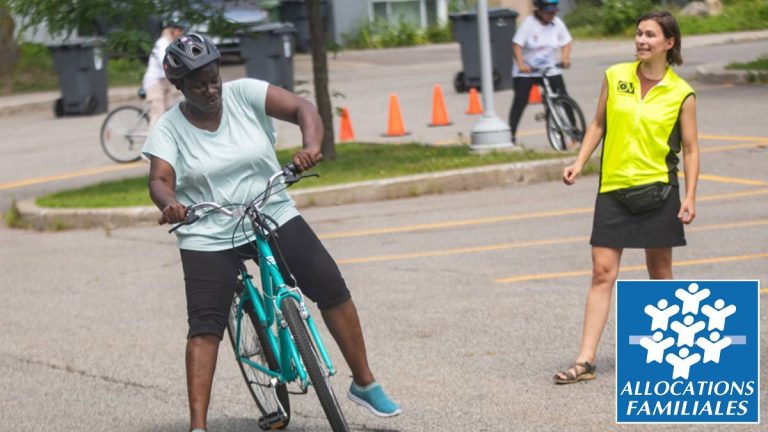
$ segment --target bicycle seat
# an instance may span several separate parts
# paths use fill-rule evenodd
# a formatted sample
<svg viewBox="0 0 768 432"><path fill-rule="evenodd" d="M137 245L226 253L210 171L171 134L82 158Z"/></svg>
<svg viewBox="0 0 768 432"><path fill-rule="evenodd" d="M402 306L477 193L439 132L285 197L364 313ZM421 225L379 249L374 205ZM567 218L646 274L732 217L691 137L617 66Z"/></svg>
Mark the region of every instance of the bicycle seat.
<svg viewBox="0 0 768 432"><path fill-rule="evenodd" d="M138 90L137 94L140 99L145 99L146 97L146 92L144 88L143 87Z"/></svg>

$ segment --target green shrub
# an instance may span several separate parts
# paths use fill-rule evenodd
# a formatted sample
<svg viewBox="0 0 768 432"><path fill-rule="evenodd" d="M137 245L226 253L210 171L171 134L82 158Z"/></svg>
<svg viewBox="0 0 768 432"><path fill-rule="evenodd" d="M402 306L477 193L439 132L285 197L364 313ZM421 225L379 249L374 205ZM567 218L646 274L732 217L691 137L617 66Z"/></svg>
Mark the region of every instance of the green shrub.
<svg viewBox="0 0 768 432"><path fill-rule="evenodd" d="M598 5L590 3L578 3L577 6L570 10L563 18L566 25L574 36L591 35L603 34L603 25L602 8Z"/></svg>
<svg viewBox="0 0 768 432"><path fill-rule="evenodd" d="M58 79L53 66L53 59L50 50L42 44L22 43L19 47L19 57L14 74L14 92L28 92L53 90L58 87Z"/></svg>
<svg viewBox="0 0 768 432"><path fill-rule="evenodd" d="M354 36L345 36L345 46L349 48L366 49L371 49L423 45L430 43L441 43L453 41L450 25L429 27L425 30L419 26L403 19L396 24L390 24L385 21L379 21L367 22L359 25Z"/></svg>
<svg viewBox="0 0 768 432"><path fill-rule="evenodd" d="M614 34L623 33L629 28L633 28L638 17L652 9L652 5L650 0L605 0L603 4L602 13L603 29L606 34Z"/></svg>
<svg viewBox="0 0 768 432"><path fill-rule="evenodd" d="M703 34L723 32L741 31L763 29L768 28L768 2L764 0L734 0L725 4L721 15L709 17L689 16L677 16L678 22L680 26L683 36L693 34Z"/></svg>

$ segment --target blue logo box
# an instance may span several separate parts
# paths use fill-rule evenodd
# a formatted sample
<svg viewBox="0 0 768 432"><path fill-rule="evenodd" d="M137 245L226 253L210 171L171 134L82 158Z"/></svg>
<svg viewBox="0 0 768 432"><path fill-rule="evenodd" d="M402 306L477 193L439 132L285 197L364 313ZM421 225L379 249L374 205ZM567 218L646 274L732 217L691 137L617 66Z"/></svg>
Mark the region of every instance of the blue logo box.
<svg viewBox="0 0 768 432"><path fill-rule="evenodd" d="M616 293L617 333L616 351L616 423L759 423L760 401L759 362L759 280L713 281L679 281L673 280L635 281L617 281Z"/></svg>

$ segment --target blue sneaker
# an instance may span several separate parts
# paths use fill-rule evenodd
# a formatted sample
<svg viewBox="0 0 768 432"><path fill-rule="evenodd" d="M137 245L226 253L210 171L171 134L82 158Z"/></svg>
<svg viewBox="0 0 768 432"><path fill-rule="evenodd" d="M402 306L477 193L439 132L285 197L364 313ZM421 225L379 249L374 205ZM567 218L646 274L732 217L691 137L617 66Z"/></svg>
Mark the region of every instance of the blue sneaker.
<svg viewBox="0 0 768 432"><path fill-rule="evenodd" d="M401 410L400 406L389 398L380 385L376 381L364 387L359 386L353 382L351 385L347 395L350 400L367 409L375 415L381 417L392 417L400 414Z"/></svg>

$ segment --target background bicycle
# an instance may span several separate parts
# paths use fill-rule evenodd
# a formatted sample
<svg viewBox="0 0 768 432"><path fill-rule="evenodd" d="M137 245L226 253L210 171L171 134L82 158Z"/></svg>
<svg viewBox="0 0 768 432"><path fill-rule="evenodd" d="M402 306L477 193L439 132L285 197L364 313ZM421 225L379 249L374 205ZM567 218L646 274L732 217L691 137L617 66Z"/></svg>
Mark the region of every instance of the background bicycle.
<svg viewBox="0 0 768 432"><path fill-rule="evenodd" d="M100 143L107 156L119 163L127 163L139 160L141 156L140 152L149 133L149 106L145 101L141 107L126 105L118 107L110 111L102 124L100 134ZM144 102L146 97L143 89L139 89L138 96Z"/></svg>
<svg viewBox="0 0 768 432"><path fill-rule="evenodd" d="M545 120L547 138L551 147L557 151L566 151L578 149L586 131L586 126L583 113L577 102L568 95L561 95L553 91L547 75L550 68L537 69L533 69L542 76L541 96L545 111L534 116L537 121ZM558 67L562 67L561 63Z"/></svg>
<svg viewBox="0 0 768 432"><path fill-rule="evenodd" d="M307 393L309 386L313 386L333 432L347 432L348 427L329 380L335 371L299 287L287 287L278 268L268 239L277 224L260 211L274 193L280 192L274 188L287 187L304 177L297 174L295 165L290 164L271 176L264 191L250 203L225 205L209 202L189 206L186 220L172 228L169 233L184 225L189 225L214 212L240 218L236 229L244 229L246 223L251 223L256 239L237 250L249 254L241 259L255 258L258 263L261 289L257 288L243 261L240 267L239 284L231 306L227 329L240 370L261 415L257 422L263 430L285 428L290 420L290 405L286 383L296 382L301 393Z"/></svg>

